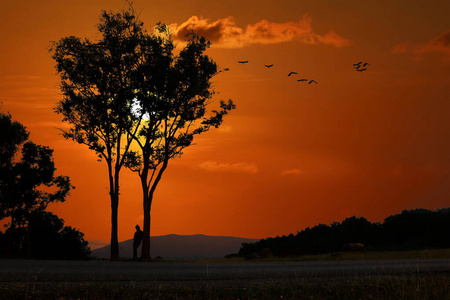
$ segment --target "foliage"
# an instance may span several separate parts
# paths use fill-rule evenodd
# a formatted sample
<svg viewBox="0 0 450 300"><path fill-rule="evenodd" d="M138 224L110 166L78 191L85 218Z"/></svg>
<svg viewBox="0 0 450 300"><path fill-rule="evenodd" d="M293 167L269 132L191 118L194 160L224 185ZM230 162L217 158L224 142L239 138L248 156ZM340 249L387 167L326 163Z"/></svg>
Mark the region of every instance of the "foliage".
<svg viewBox="0 0 450 300"><path fill-rule="evenodd" d="M55 109L57 113L63 115L63 121L67 122L73 126L67 130L62 130L64 137L86 145L98 155L100 159L105 159L110 165L115 158L118 168L123 165L129 145L129 137L125 139L125 144L121 146L123 135L129 134L132 123L130 119L131 107L135 85L136 73L142 53L139 51L143 33L141 22L128 12L121 14L102 12L98 28L102 36L100 40L95 42L72 36L64 38L57 42L53 42L51 50L56 64L56 68L61 80L61 89L63 93L63 100L60 101Z"/></svg>
<svg viewBox="0 0 450 300"><path fill-rule="evenodd" d="M425 210L427 209L405 210L400 214L391 216L385 219L383 224L384 242L384 248L397 249L422 249L426 247L437 248L444 248L450 246L450 237L448 233L450 232L450 208L435 211Z"/></svg>
<svg viewBox="0 0 450 300"><path fill-rule="evenodd" d="M78 230L69 226L64 226L64 220L49 212L41 211L43 212L34 212L30 215L27 227L16 230L13 245L14 257L19 258L50 259L87 259L91 251L88 246L88 242L84 240L84 234ZM12 234L12 230L8 229L0 238L0 244L4 244L8 236Z"/></svg>
<svg viewBox="0 0 450 300"><path fill-rule="evenodd" d="M136 109L133 115L136 127L134 139L138 146L138 151L129 153L133 159L129 159L128 167L139 174L143 191L144 213L144 237L142 249L142 257L145 261L150 258L149 248L150 228L150 210L155 190L170 160L181 155L184 148L192 144L194 136L207 131L212 127L219 128L225 114L236 107L232 101L220 101L218 109L211 111L211 116L206 116L206 109L212 97L211 79L217 72L217 64L204 53L211 44L204 38L191 33L188 38L188 44L175 56L174 51L175 47L169 31L165 25L159 23L156 33L152 36L146 34L147 42L141 46L143 53L141 64L138 69L140 77L135 93L134 104Z"/></svg>
<svg viewBox="0 0 450 300"><path fill-rule="evenodd" d="M53 150L48 147L37 145L30 141L27 141L29 133L26 130L20 123L13 121L10 115L0 112L0 152L3 154L0 158L1 171L0 176L0 220L11 216L11 227L26 225L27 221L32 213L45 210L48 204L54 202L63 202L71 189L73 188L67 176L55 176L56 169L52 157Z"/></svg>
<svg viewBox="0 0 450 300"><path fill-rule="evenodd" d="M170 159L182 154L183 149L191 145L194 136L208 130L211 126L218 127L227 113L235 107L231 100L226 103L222 101L218 110L213 110L210 117L205 118L206 108L212 95L210 78L217 73L217 65L203 52L211 45L205 39L192 34L187 46L174 56L175 47L167 26L158 23L157 29L153 34L149 34L138 19L131 6L130 10L117 13L102 13L98 27L101 37L97 42L75 37L67 37L53 43L51 51L56 62L56 68L61 78L61 87L64 97L55 109L72 128L63 132L64 137L86 145L98 155L100 159L105 159L108 166L112 212L111 259L118 259L117 222L117 213L119 198L119 173L123 165L139 173L143 185L144 201L144 234L143 253L149 251L149 211L154 191ZM139 151L129 150L133 141L138 144Z"/></svg>
<svg viewBox="0 0 450 300"><path fill-rule="evenodd" d="M86 145L97 154L100 160L105 159L108 168L109 190L111 202L111 260L117 260L119 256L117 226L117 219L119 200L119 174L122 167L127 163L127 159L133 157L128 154L131 145L133 132L132 105L135 91L142 76L139 72L142 58L147 39L144 35L142 24L135 16L133 12L125 11L118 14L102 12L98 27L101 37L97 42L72 36L64 38L52 44L51 52L56 63L56 68L61 80L61 90L64 96L55 109L57 113L63 115L63 121L67 122L72 126L67 130L62 130L64 137Z"/></svg>
<svg viewBox="0 0 450 300"><path fill-rule="evenodd" d="M309 228L309 227L294 235L263 239L255 243L243 243L238 255L245 257L264 248L269 248L275 256L286 256L329 253L341 251L345 243L362 243L366 249L383 250L411 250L433 248L450 248L450 238L446 233L450 232L450 207L434 211L422 209L412 210L406 210L399 214L386 218L383 223L372 223L364 218L353 217L345 219L342 223L334 222L330 226L322 224Z"/></svg>
<svg viewBox="0 0 450 300"><path fill-rule="evenodd" d="M131 7L128 11L114 13L103 12L98 27L101 37L97 42L72 36L53 43L51 51L56 62L56 68L61 78L61 88L64 97L55 109L72 128L63 131L64 137L86 145L107 163L110 181L110 189L112 213L111 259L118 259L117 222L117 213L119 198L119 173L123 165L140 174L144 196L144 234L143 251L149 258L149 214L153 194L170 159L182 154L182 150L192 144L194 136L220 125L224 115L235 107L232 101L221 101L218 110L212 110L211 116L205 118L206 108L213 94L210 80L217 72L217 65L204 53L210 44L206 39L192 34L186 47L181 50L178 55L174 55L175 47L167 26L159 24L153 34L147 32ZM137 143L139 151L131 151L132 142Z"/></svg>
<svg viewBox="0 0 450 300"><path fill-rule="evenodd" d="M63 120L72 125L70 129L63 132L64 137L86 145L108 164L112 213L111 259L118 259L117 236L117 210L119 194L119 172L123 165L140 174L144 197L144 230L143 255L149 258L150 208L153 194L170 159L181 155L183 149L191 145L194 136L220 125L224 115L236 107L231 100L227 102L221 101L218 108L209 117L205 117L207 107L213 94L210 80L217 72L217 65L204 53L211 44L204 38L191 34L187 45L175 56L175 46L172 40L167 26L159 23L154 33L150 34L144 28L132 9L117 13L102 13L98 27L101 37L97 42L75 37L67 37L53 43L52 51L61 80L61 87L64 97L54 111L64 116ZM129 150L133 140L138 146L138 151Z"/></svg>
<svg viewBox="0 0 450 300"><path fill-rule="evenodd" d="M33 251L46 243L45 239L49 239L49 243L53 245L48 249L57 249L62 241L56 238L58 230L54 232L43 227L43 232L47 233L42 241L39 237L33 241L37 234L32 234L36 224L43 224L62 227L62 221L55 216L51 219L45 211L49 203L58 202L63 202L73 187L67 176L55 176L56 170L52 155L54 151L48 147L35 144L27 139L29 135L24 126L12 119L11 115L0 112L0 162L0 219L11 217L8 230L0 236L1 242L1 249L8 257L14 255L25 255L20 253L26 251L27 256L30 256L30 242L34 245ZM45 217L49 218L45 223L35 221L39 217ZM56 256L46 248L42 253L52 256Z"/></svg>

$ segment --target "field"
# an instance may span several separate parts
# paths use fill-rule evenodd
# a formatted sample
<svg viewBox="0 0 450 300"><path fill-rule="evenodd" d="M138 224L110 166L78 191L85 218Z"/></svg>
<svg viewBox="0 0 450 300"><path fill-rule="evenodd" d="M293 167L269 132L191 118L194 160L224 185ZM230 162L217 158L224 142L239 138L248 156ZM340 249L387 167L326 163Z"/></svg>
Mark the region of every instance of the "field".
<svg viewBox="0 0 450 300"><path fill-rule="evenodd" d="M0 284L0 299L406 299L410 300L417 299L450 299L450 269L442 272L402 272L395 274L371 274L336 276L303 276L284 278L266 278L243 280L150 280L93 281L73 280L40 281L37 276L31 276L25 281L18 282L3 280ZM449 258L450 250L425 250L421 251L370 253L344 253L297 258L297 259L321 261L320 260L370 259L431 258ZM238 259L231 259L236 263ZM267 260L277 261L272 258Z"/></svg>
<svg viewBox="0 0 450 300"><path fill-rule="evenodd" d="M308 278L240 281L194 281L170 282L51 282L0 283L0 299L409 299L436 299L443 300L450 299L450 273L445 274L438 274L406 275L333 278Z"/></svg>
<svg viewBox="0 0 450 300"><path fill-rule="evenodd" d="M416 259L439 258L446 258L450 259L450 249L426 249L424 250L394 251L372 251L350 252L341 252L317 255L306 255L295 257L280 258L278 257L272 257L256 260L259 261L264 261L268 262L273 261L328 261L351 260L366 260L389 259ZM196 260L194 261L207 262L236 262L245 261L245 258L211 259Z"/></svg>

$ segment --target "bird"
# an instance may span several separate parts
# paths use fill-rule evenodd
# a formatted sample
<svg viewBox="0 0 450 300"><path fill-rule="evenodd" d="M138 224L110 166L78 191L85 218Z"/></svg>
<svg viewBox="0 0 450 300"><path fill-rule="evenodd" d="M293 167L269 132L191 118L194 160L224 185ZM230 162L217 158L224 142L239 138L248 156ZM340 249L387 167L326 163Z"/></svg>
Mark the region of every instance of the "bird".
<svg viewBox="0 0 450 300"><path fill-rule="evenodd" d="M222 70L226 71L229 71L229 68L225 68Z"/></svg>
<svg viewBox="0 0 450 300"><path fill-rule="evenodd" d="M362 69L357 69L357 71L361 72L367 70L366 68Z"/></svg>
<svg viewBox="0 0 450 300"><path fill-rule="evenodd" d="M354 64L353 65L353 66L357 66L361 65L362 61L359 62Z"/></svg>
<svg viewBox="0 0 450 300"><path fill-rule="evenodd" d="M296 81L300 82L309 81L307 80L309 79L300 79Z"/></svg>
<svg viewBox="0 0 450 300"><path fill-rule="evenodd" d="M296 72L291 72L287 75L290 76L294 74L299 74Z"/></svg>
<svg viewBox="0 0 450 300"><path fill-rule="evenodd" d="M317 83L315 80L311 80L311 82L310 80L308 84L314 83L318 84Z"/></svg>
<svg viewBox="0 0 450 300"><path fill-rule="evenodd" d="M363 67L370 66L372 66L370 64L366 62L366 63L363 64Z"/></svg>
<svg viewBox="0 0 450 300"><path fill-rule="evenodd" d="M243 64L248 63L248 61L239 61L237 62Z"/></svg>
<svg viewBox="0 0 450 300"><path fill-rule="evenodd" d="M264 65L265 67L270 68L274 65L272 64L268 65Z"/></svg>

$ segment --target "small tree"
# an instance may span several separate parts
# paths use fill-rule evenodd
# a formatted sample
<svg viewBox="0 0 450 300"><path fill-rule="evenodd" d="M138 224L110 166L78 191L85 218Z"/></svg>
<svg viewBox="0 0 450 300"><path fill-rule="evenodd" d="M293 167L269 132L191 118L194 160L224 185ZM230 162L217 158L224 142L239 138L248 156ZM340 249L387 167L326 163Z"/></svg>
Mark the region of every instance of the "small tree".
<svg viewBox="0 0 450 300"><path fill-rule="evenodd" d="M88 245L88 242L84 240L84 234L78 230L69 226L64 226L64 220L49 212L41 212L32 214L30 220L28 228L27 228L30 239L31 257L37 259L87 259L91 251Z"/></svg>
<svg viewBox="0 0 450 300"><path fill-rule="evenodd" d="M10 236L7 247L11 250L11 243L14 239L14 235L16 227L25 227L31 214L45 210L49 203L56 202L63 202L71 189L73 188L68 177L64 176L55 176L56 169L52 157L53 150L45 146L37 145L30 141L27 141L29 135L25 128L19 123L12 120L10 115L0 112L0 151L2 155L0 158L0 220L9 217L11 218L10 225Z"/></svg>
<svg viewBox="0 0 450 300"><path fill-rule="evenodd" d="M142 56L141 45L144 38L142 28L142 23L137 20L132 12L125 11L117 14L102 12L98 27L101 37L99 41L94 42L87 39L81 39L73 36L64 38L57 42L53 42L52 53L56 63L56 69L61 78L61 87L64 97L55 109L56 112L63 115L63 121L68 122L72 127L68 130L63 130L64 137L86 145L97 154L100 160L104 159L107 164L111 205L111 260L117 260L119 256L118 237L119 174L127 159L132 139L134 123L131 117L132 100L134 96L135 80L140 77L135 74L140 65Z"/></svg>
<svg viewBox="0 0 450 300"><path fill-rule="evenodd" d="M160 23L155 34L145 36L149 42L143 47L143 59L138 72L141 77L135 91L135 115L137 132L133 136L140 149L139 153L131 153L136 156L129 162L128 167L139 174L143 193L144 223L143 229L144 235L142 247L142 260L150 260L150 235L151 207L155 191L170 160L182 155L183 149L191 145L193 140L194 136L209 130L212 126L217 128L222 122L223 116L236 107L230 99L227 103L221 100L217 111L212 109L212 114L206 118L206 108L210 104L213 93L211 86L211 79L217 72L217 64L204 54L210 44L207 40L192 33L188 37L188 42L178 55L173 54L175 48L168 28Z"/></svg>

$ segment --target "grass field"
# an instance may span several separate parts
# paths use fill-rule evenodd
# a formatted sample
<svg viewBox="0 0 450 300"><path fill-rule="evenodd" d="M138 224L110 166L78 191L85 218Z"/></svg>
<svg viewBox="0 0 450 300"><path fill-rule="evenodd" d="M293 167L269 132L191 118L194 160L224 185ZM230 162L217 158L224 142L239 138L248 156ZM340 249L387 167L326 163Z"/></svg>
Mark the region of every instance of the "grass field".
<svg viewBox="0 0 450 300"><path fill-rule="evenodd" d="M446 300L450 299L450 274L439 274L404 275L388 276L384 275L376 276L370 276L327 278L311 278L238 281L204 281L160 282L56 282L0 283L0 299L7 299L164 299L397 299L419 300L426 299Z"/></svg>
<svg viewBox="0 0 450 300"><path fill-rule="evenodd" d="M0 299L144 299L397 299L420 300L425 299L450 300L450 270L445 272L400 274L392 275L362 275L285 278L248 280L162 281L121 281L113 282L97 281L93 282L79 281L71 281L43 282L30 280L26 282L0 282ZM430 250L395 252L366 252L356 253L346 252L322 255L306 256L288 259L284 258L269 258L262 261L277 261L281 260L310 261L339 260L349 259L353 260L431 258L450 258L450 249ZM230 259L212 260L213 262L236 261L243 259Z"/></svg>
<svg viewBox="0 0 450 300"><path fill-rule="evenodd" d="M245 260L244 258L236 257L238 258L209 259L195 260L198 262L224 262L257 261L267 261L265 262L274 261L325 261L348 260L366 260L389 259L416 259L439 258L446 258L450 259L450 249L428 249L424 250L394 251L373 251L351 252L341 252L317 255L306 255L295 257L288 257L284 258L278 257L272 257L255 260Z"/></svg>

